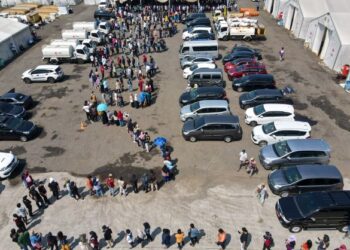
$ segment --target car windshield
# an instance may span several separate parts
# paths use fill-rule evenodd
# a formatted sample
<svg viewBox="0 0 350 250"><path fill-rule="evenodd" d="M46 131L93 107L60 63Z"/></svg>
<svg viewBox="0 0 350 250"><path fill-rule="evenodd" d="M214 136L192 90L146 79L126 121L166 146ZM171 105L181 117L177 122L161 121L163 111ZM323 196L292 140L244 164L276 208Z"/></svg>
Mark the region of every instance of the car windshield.
<svg viewBox="0 0 350 250"><path fill-rule="evenodd" d="M280 141L282 142L278 142L274 144L272 145L274 146L272 146L277 156L281 157L291 152L291 150L288 145L287 141Z"/></svg>
<svg viewBox="0 0 350 250"><path fill-rule="evenodd" d="M256 97L256 92L254 91L252 91L248 93L247 95L251 101L253 99Z"/></svg>
<svg viewBox="0 0 350 250"><path fill-rule="evenodd" d="M203 117L201 117L199 118L194 120L194 127L197 128L202 127L203 126L205 122Z"/></svg>
<svg viewBox="0 0 350 250"><path fill-rule="evenodd" d="M197 102L192 104L191 103L190 108L191 112L198 110L200 107L199 102Z"/></svg>
<svg viewBox="0 0 350 250"><path fill-rule="evenodd" d="M190 33L193 31L194 27L190 27L186 30Z"/></svg>
<svg viewBox="0 0 350 250"><path fill-rule="evenodd" d="M284 174L286 180L289 184L294 183L300 180L301 180L302 177L300 173L296 167L288 167L283 170L283 174Z"/></svg>
<svg viewBox="0 0 350 250"><path fill-rule="evenodd" d="M264 105L257 105L259 106L255 106L253 109L253 110L256 116L257 114L257 116L265 112Z"/></svg>
<svg viewBox="0 0 350 250"><path fill-rule="evenodd" d="M25 96L21 94L17 94L16 97L17 100L21 100L25 98Z"/></svg>
<svg viewBox="0 0 350 250"><path fill-rule="evenodd" d="M275 126L273 122L272 122L270 123L269 123L262 125L262 129L265 134L269 134L275 131L276 131L276 130Z"/></svg>
<svg viewBox="0 0 350 250"><path fill-rule="evenodd" d="M329 195L321 193L320 194L308 193L304 193L304 194L296 196L295 197L296 204L298 207L300 211L305 217L312 214L313 213L319 209L325 206L329 206L329 204L333 204L334 203L329 196Z"/></svg>
<svg viewBox="0 0 350 250"><path fill-rule="evenodd" d="M195 64L191 66L190 69L192 71L193 71L199 67L197 66L199 65Z"/></svg>
<svg viewBox="0 0 350 250"><path fill-rule="evenodd" d="M5 124L7 128L11 129L15 129L19 127L21 125L22 121L21 119L18 119L10 117L10 118L6 120Z"/></svg>
<svg viewBox="0 0 350 250"><path fill-rule="evenodd" d="M13 106L12 105L2 104L1 106L0 104L0 108L1 112L8 113L13 109Z"/></svg>
<svg viewBox="0 0 350 250"><path fill-rule="evenodd" d="M192 99L196 98L198 95L198 94L197 90L194 89L190 91L190 95Z"/></svg>

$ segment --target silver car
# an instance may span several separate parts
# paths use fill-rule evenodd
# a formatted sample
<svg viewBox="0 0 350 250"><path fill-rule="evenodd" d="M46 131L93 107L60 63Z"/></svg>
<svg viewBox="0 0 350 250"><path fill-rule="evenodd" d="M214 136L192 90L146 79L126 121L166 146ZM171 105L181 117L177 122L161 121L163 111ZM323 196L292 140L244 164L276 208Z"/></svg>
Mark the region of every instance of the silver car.
<svg viewBox="0 0 350 250"><path fill-rule="evenodd" d="M265 169L269 170L279 168L287 165L308 164L328 164L330 159L330 147L326 141L321 139L294 139L292 140L287 140L279 142L263 147L260 151L259 156L260 162Z"/></svg>
<svg viewBox="0 0 350 250"><path fill-rule="evenodd" d="M213 63L215 62L213 58L211 56L207 56L203 55L204 56L186 56L180 61L180 65L182 69L184 69L193 65L193 64L205 62Z"/></svg>
<svg viewBox="0 0 350 250"><path fill-rule="evenodd" d="M180 113L180 119L185 122L186 121L190 119L193 119L200 116L207 115L227 115L231 114L228 102L225 100L201 100L203 101L196 102L192 104L182 107Z"/></svg>

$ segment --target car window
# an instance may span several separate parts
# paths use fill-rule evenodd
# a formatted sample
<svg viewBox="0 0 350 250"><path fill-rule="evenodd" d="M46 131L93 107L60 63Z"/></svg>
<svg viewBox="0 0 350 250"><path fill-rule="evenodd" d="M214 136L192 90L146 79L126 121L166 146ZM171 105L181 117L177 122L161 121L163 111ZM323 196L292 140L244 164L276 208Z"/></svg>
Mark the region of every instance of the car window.
<svg viewBox="0 0 350 250"><path fill-rule="evenodd" d="M221 75L219 74L213 74L212 77L212 79L216 79L220 80L221 79Z"/></svg>
<svg viewBox="0 0 350 250"><path fill-rule="evenodd" d="M290 131L284 131L286 137L287 136L302 136L306 134L306 132L302 131L288 130Z"/></svg>
<svg viewBox="0 0 350 250"><path fill-rule="evenodd" d="M291 115L291 114L287 112L277 111L279 112L274 112L279 116L287 116Z"/></svg>
<svg viewBox="0 0 350 250"><path fill-rule="evenodd" d="M262 129L265 134L269 134L275 131L276 131L276 130L275 126L273 122L272 122L270 123L269 123L262 125Z"/></svg>
<svg viewBox="0 0 350 250"><path fill-rule="evenodd" d="M300 186L307 186L314 185L314 183L312 179L306 179L301 181L297 184Z"/></svg>
<svg viewBox="0 0 350 250"><path fill-rule="evenodd" d="M37 69L39 70L35 70L30 73L32 74L40 74L44 71Z"/></svg>
<svg viewBox="0 0 350 250"><path fill-rule="evenodd" d="M193 75L192 79L200 79L200 74L196 74L194 75Z"/></svg>
<svg viewBox="0 0 350 250"><path fill-rule="evenodd" d="M226 108L218 108L217 107L216 112L223 112L227 110Z"/></svg>
<svg viewBox="0 0 350 250"><path fill-rule="evenodd" d="M286 131L280 131L276 132L270 135L279 136L286 136L287 135Z"/></svg>
<svg viewBox="0 0 350 250"><path fill-rule="evenodd" d="M203 128L203 130L216 130L217 129L217 125L213 124L209 125L207 125L201 128Z"/></svg>
<svg viewBox="0 0 350 250"><path fill-rule="evenodd" d="M189 51L189 47L184 47L183 46L182 53L188 52Z"/></svg>
<svg viewBox="0 0 350 250"><path fill-rule="evenodd" d="M1 98L1 102L5 102L9 103L14 102L10 99L4 98Z"/></svg>
<svg viewBox="0 0 350 250"><path fill-rule="evenodd" d="M303 152L294 152L290 154L289 157L293 158L297 158L304 157L304 156Z"/></svg>
<svg viewBox="0 0 350 250"><path fill-rule="evenodd" d="M207 80L210 79L211 79L211 75L209 74L203 74L202 78Z"/></svg>
<svg viewBox="0 0 350 250"><path fill-rule="evenodd" d="M290 184L293 183L300 181L302 178L301 174L300 173L296 167L291 167L283 169L283 173L287 182Z"/></svg>
<svg viewBox="0 0 350 250"><path fill-rule="evenodd" d="M291 150L287 142L288 141L280 141L282 142L278 142L272 145L273 148L276 154L276 155L280 157L285 155L291 152Z"/></svg>
<svg viewBox="0 0 350 250"><path fill-rule="evenodd" d="M197 113L206 113L210 112L210 110L209 112L207 108L204 108L199 110L198 109Z"/></svg>
<svg viewBox="0 0 350 250"><path fill-rule="evenodd" d="M224 124L222 125L224 129L228 130L229 129L235 129L235 126L232 124Z"/></svg>
<svg viewBox="0 0 350 250"><path fill-rule="evenodd" d="M278 117L280 112L271 111L269 112L265 112L263 115L263 117Z"/></svg>

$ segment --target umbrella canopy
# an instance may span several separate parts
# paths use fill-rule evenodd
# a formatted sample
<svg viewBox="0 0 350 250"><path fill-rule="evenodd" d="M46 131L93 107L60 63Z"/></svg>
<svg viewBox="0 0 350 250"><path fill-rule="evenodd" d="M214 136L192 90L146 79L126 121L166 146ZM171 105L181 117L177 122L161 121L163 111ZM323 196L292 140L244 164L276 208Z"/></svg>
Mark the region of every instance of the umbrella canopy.
<svg viewBox="0 0 350 250"><path fill-rule="evenodd" d="M107 104L103 103L101 103L97 106L97 110L98 112L107 111L108 108Z"/></svg>
<svg viewBox="0 0 350 250"><path fill-rule="evenodd" d="M139 96L138 97L138 101L141 103L143 103L146 97L146 93L144 92L140 92Z"/></svg>
<svg viewBox="0 0 350 250"><path fill-rule="evenodd" d="M157 137L155 138L153 143L158 146L160 147L166 144L167 141L166 138L162 137Z"/></svg>

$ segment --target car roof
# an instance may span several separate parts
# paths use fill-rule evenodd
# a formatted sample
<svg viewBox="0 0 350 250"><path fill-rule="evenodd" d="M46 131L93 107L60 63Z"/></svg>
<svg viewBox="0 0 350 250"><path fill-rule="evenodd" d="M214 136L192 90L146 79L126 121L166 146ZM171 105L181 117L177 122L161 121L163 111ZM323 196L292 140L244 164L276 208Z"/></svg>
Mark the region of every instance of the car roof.
<svg viewBox="0 0 350 250"><path fill-rule="evenodd" d="M201 108L205 108L218 107L218 108L222 107L227 108L229 106L227 101L225 100L201 100L203 101L199 101L199 104Z"/></svg>
<svg viewBox="0 0 350 250"><path fill-rule="evenodd" d="M279 89L257 89L259 90L254 90L254 91L257 97L258 96L283 96L283 94L281 90Z"/></svg>
<svg viewBox="0 0 350 250"><path fill-rule="evenodd" d="M331 165L320 165L314 166L316 165L299 165L295 166L298 170L302 177L306 179L313 178L333 178L342 179L342 176L340 172L335 166Z"/></svg>
<svg viewBox="0 0 350 250"><path fill-rule="evenodd" d="M206 68L200 68L196 69L193 73L221 73L221 74L223 73L222 69L218 68L212 68L214 69Z"/></svg>
<svg viewBox="0 0 350 250"><path fill-rule="evenodd" d="M193 46L196 45L204 46L202 45L214 46L218 46L218 41L216 40L207 40L203 41L199 40L201 41L186 41L183 43L183 47L191 45Z"/></svg>
<svg viewBox="0 0 350 250"><path fill-rule="evenodd" d="M53 69L54 70L58 68L60 66L58 65L40 65L35 68L36 69Z"/></svg>
<svg viewBox="0 0 350 250"><path fill-rule="evenodd" d="M239 123L239 117L231 114L229 115L219 115L215 116L209 115L200 116L204 118L204 120L205 124L218 124L216 123L226 124Z"/></svg>
<svg viewBox="0 0 350 250"><path fill-rule="evenodd" d="M325 140L321 139L290 139L292 140L287 140L288 145L292 152L295 151L325 151L330 152L331 150L329 145Z"/></svg>
<svg viewBox="0 0 350 250"><path fill-rule="evenodd" d="M328 204L327 208L328 207L332 207L336 206L340 207L344 206L349 207L350 205L350 191L346 190L344 191L327 191L313 192L309 192L301 194L300 195L308 197L312 199L317 200L322 204L322 200L324 205L324 203ZM296 200L297 196L292 196L291 198L295 200ZM324 207L319 207L322 208Z"/></svg>
<svg viewBox="0 0 350 250"><path fill-rule="evenodd" d="M262 104L266 112L267 111L286 111L284 112L294 113L294 109L293 105L285 104Z"/></svg>
<svg viewBox="0 0 350 250"><path fill-rule="evenodd" d="M193 58L193 60L202 59L207 59L213 61L213 58L209 56L200 56Z"/></svg>
<svg viewBox="0 0 350 250"><path fill-rule="evenodd" d="M196 90L199 94L208 93L223 93L225 92L224 88L216 86L212 86L210 87L200 87L196 89L198 90Z"/></svg>
<svg viewBox="0 0 350 250"><path fill-rule="evenodd" d="M287 130L305 131L311 131L311 127L309 123L308 122L294 121L276 121L275 120L274 125L277 131L278 130L282 130L289 129Z"/></svg>

